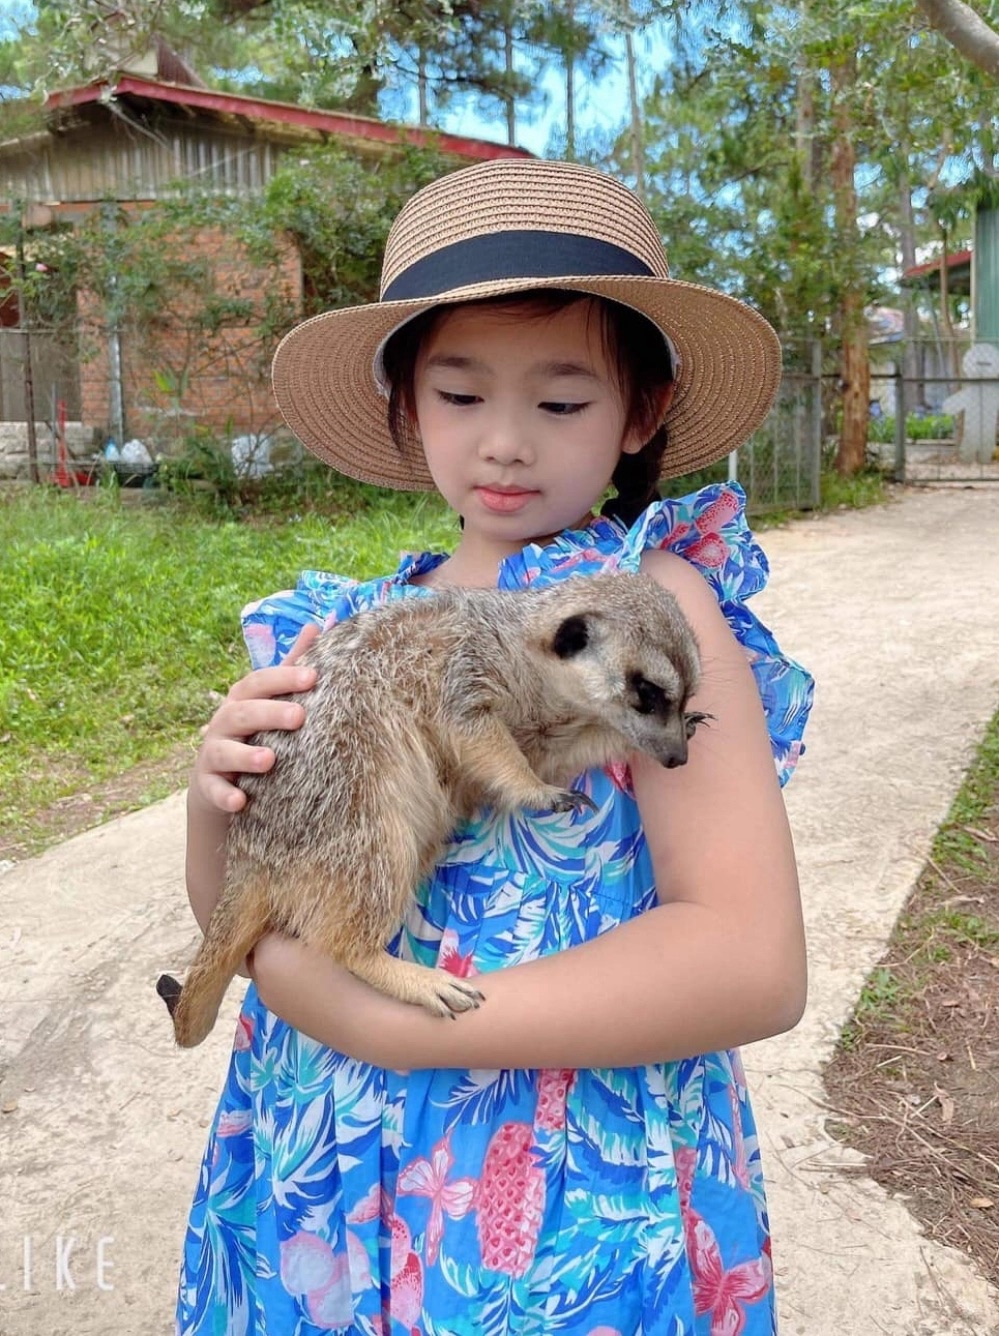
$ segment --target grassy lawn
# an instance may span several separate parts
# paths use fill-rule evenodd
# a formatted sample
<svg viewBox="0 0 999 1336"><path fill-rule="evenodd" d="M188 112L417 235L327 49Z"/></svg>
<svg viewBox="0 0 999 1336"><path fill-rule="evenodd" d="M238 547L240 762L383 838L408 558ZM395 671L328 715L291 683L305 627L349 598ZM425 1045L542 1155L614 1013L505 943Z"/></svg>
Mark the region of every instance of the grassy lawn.
<svg viewBox="0 0 999 1336"><path fill-rule="evenodd" d="M224 692L248 666L239 631L239 610L249 600L293 584L300 570L314 566L367 578L392 568L405 548L452 545L455 525L436 497L396 494L344 483L327 496L325 513L284 516L259 514L244 522L207 518L194 507L108 488L74 496L39 487L0 491L0 548L3 552L0 623L0 840L34 848L45 836L32 820L40 810L139 764L164 757L181 742L193 742L214 708L213 692Z"/></svg>
<svg viewBox="0 0 999 1336"><path fill-rule="evenodd" d="M202 726L222 693L248 668L239 630L239 611L247 601L293 584L301 569L320 568L364 578L390 571L406 548L449 548L455 542L456 523L437 496L392 493L339 479L318 466L251 498L237 497L238 512L212 507L212 495L186 497L105 487L66 493L46 487L0 487L0 627L0 858L20 857L113 814L164 796L183 782ZM847 485L830 480L824 486L823 509L882 500L881 480L866 476ZM693 490L704 478L693 476L674 481L674 494Z"/></svg>

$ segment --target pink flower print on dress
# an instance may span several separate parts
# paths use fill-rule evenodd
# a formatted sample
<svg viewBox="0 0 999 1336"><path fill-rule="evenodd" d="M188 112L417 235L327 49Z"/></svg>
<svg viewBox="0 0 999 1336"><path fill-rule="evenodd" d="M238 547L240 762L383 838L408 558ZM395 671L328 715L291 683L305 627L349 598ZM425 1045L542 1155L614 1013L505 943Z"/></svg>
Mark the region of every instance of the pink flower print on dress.
<svg viewBox="0 0 999 1336"><path fill-rule="evenodd" d="M724 565L727 554L727 546L723 539L715 533L709 533L685 549L683 555L690 561L708 568L717 568Z"/></svg>
<svg viewBox="0 0 999 1336"><path fill-rule="evenodd" d="M434 1146L429 1159L421 1157L406 1165L398 1176L398 1195L418 1195L428 1197L432 1204L426 1235L426 1260L429 1265L436 1264L444 1229L444 1213L454 1219L462 1218L472 1207L477 1182L472 1178L461 1178L448 1182L448 1173L453 1163L449 1133Z"/></svg>
<svg viewBox="0 0 999 1336"><path fill-rule="evenodd" d="M488 1146L476 1197L479 1239L483 1265L488 1268L518 1278L525 1275L533 1259L543 1217L545 1198L545 1177L532 1155L533 1131L531 1124L520 1122L506 1122L496 1131Z"/></svg>
<svg viewBox="0 0 999 1336"><path fill-rule="evenodd" d="M619 563L616 559L609 559L597 549L593 547L579 549L566 557L557 560L553 568L553 572L562 573L583 564L595 564L604 570L614 570Z"/></svg>
<svg viewBox="0 0 999 1336"><path fill-rule="evenodd" d="M253 1122L253 1115L251 1110L243 1109L239 1110L223 1111L219 1116L217 1130L219 1137L227 1137L241 1134L249 1129Z"/></svg>
<svg viewBox="0 0 999 1336"><path fill-rule="evenodd" d="M238 1019L234 1043L234 1047L237 1052L248 1051L252 1045L254 1026L253 1019L241 1013Z"/></svg>
<svg viewBox="0 0 999 1336"><path fill-rule="evenodd" d="M690 1205L696 1161L696 1152L693 1148L685 1147L676 1150L674 1156L674 1164L677 1177L681 1213L685 1218L690 1210Z"/></svg>
<svg viewBox="0 0 999 1336"><path fill-rule="evenodd" d="M305 1306L310 1319L315 1325L333 1330L346 1330L352 1328L354 1313L349 1265L345 1257L339 1255L334 1258L335 1270L327 1285L319 1289L308 1292L305 1297Z"/></svg>
<svg viewBox="0 0 999 1336"><path fill-rule="evenodd" d="M373 1183L368 1191L347 1214L346 1218L349 1223L356 1224L368 1222L376 1218L380 1213L387 1214L387 1200L383 1203L382 1199L385 1195L379 1184Z"/></svg>
<svg viewBox="0 0 999 1336"><path fill-rule="evenodd" d="M772 1267L767 1254L725 1270L715 1236L705 1221L692 1212L688 1221L687 1237L694 1280L693 1292L696 1315L711 1315L710 1336L740 1336L744 1329L746 1320L745 1305L757 1302L769 1293L772 1282Z"/></svg>
<svg viewBox="0 0 999 1336"><path fill-rule="evenodd" d="M308 1231L300 1231L280 1246L280 1272L282 1284L289 1294L304 1298L306 1310L311 1321L329 1328L347 1328L353 1320L353 1307L348 1259L344 1254L334 1254L328 1243Z"/></svg>
<svg viewBox="0 0 999 1336"><path fill-rule="evenodd" d="M539 1073L538 1084L538 1099L535 1116L535 1126L548 1131L555 1131L564 1128L567 1096L576 1078L576 1069L544 1069Z"/></svg>
<svg viewBox="0 0 999 1336"><path fill-rule="evenodd" d="M632 780L630 766L626 761L614 761L604 767L605 772L619 791L628 795L632 795Z"/></svg>
<svg viewBox="0 0 999 1336"><path fill-rule="evenodd" d="M439 951L437 966L453 975L466 978L475 976L479 973L474 966L472 952L464 955L458 953L458 936L455 930L448 927L442 934Z"/></svg>
<svg viewBox="0 0 999 1336"><path fill-rule="evenodd" d="M415 1336L419 1336L423 1299L423 1277L419 1257L412 1252L407 1255L406 1263L400 1271L392 1274L390 1282L391 1296L391 1318L409 1327Z"/></svg>
<svg viewBox="0 0 999 1336"><path fill-rule="evenodd" d="M244 624L243 633L252 664L256 667L266 666L273 663L277 651L275 635L271 627L260 623L251 622Z"/></svg>
<svg viewBox="0 0 999 1336"><path fill-rule="evenodd" d="M735 493L726 489L718 498L699 515L695 521L697 530L703 534L719 534L723 527L727 523L739 513L741 503Z"/></svg>

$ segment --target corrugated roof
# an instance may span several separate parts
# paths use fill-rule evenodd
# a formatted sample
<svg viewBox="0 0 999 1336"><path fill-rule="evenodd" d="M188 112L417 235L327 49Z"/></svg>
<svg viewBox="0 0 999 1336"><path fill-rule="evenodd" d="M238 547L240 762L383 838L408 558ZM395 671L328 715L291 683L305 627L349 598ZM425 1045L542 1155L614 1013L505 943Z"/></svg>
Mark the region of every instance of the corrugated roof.
<svg viewBox="0 0 999 1336"><path fill-rule="evenodd" d="M902 281L918 279L940 271L942 256L931 261L904 269L902 276ZM952 253L947 256L947 270L969 265L972 257L972 252L968 249Z"/></svg>
<svg viewBox="0 0 999 1336"><path fill-rule="evenodd" d="M45 111L55 112L85 105L105 103L116 98L132 98L238 118L247 121L299 129L303 131L390 144L435 145L445 152L476 160L511 157L533 157L527 150L484 140L413 126L392 124L373 118L346 112L306 108L259 98L151 79L133 74L119 74L113 78L78 87L54 91L45 99Z"/></svg>

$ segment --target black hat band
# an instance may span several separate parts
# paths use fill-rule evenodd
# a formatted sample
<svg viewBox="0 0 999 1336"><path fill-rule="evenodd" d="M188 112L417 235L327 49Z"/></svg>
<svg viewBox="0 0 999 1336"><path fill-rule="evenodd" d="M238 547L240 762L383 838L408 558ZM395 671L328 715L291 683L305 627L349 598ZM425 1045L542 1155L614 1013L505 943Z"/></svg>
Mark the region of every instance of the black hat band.
<svg viewBox="0 0 999 1336"><path fill-rule="evenodd" d="M530 230L513 230L482 234L448 245L416 261L395 278L382 293L382 301L417 300L439 296L453 290L487 282L566 277L626 276L657 276L649 266L630 251L600 239L576 234Z"/></svg>

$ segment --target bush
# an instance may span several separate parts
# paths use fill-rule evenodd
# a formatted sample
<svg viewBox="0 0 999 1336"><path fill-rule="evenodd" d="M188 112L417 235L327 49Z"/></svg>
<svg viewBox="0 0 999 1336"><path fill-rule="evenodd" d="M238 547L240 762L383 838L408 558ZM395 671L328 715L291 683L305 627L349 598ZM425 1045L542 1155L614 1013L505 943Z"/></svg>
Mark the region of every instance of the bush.
<svg viewBox="0 0 999 1336"><path fill-rule="evenodd" d="M928 414L921 416L911 412L906 419L906 437L911 441L934 439L952 439L954 434L954 419L948 414ZM889 443L895 440L895 416L887 416L870 420L867 439L872 442Z"/></svg>

